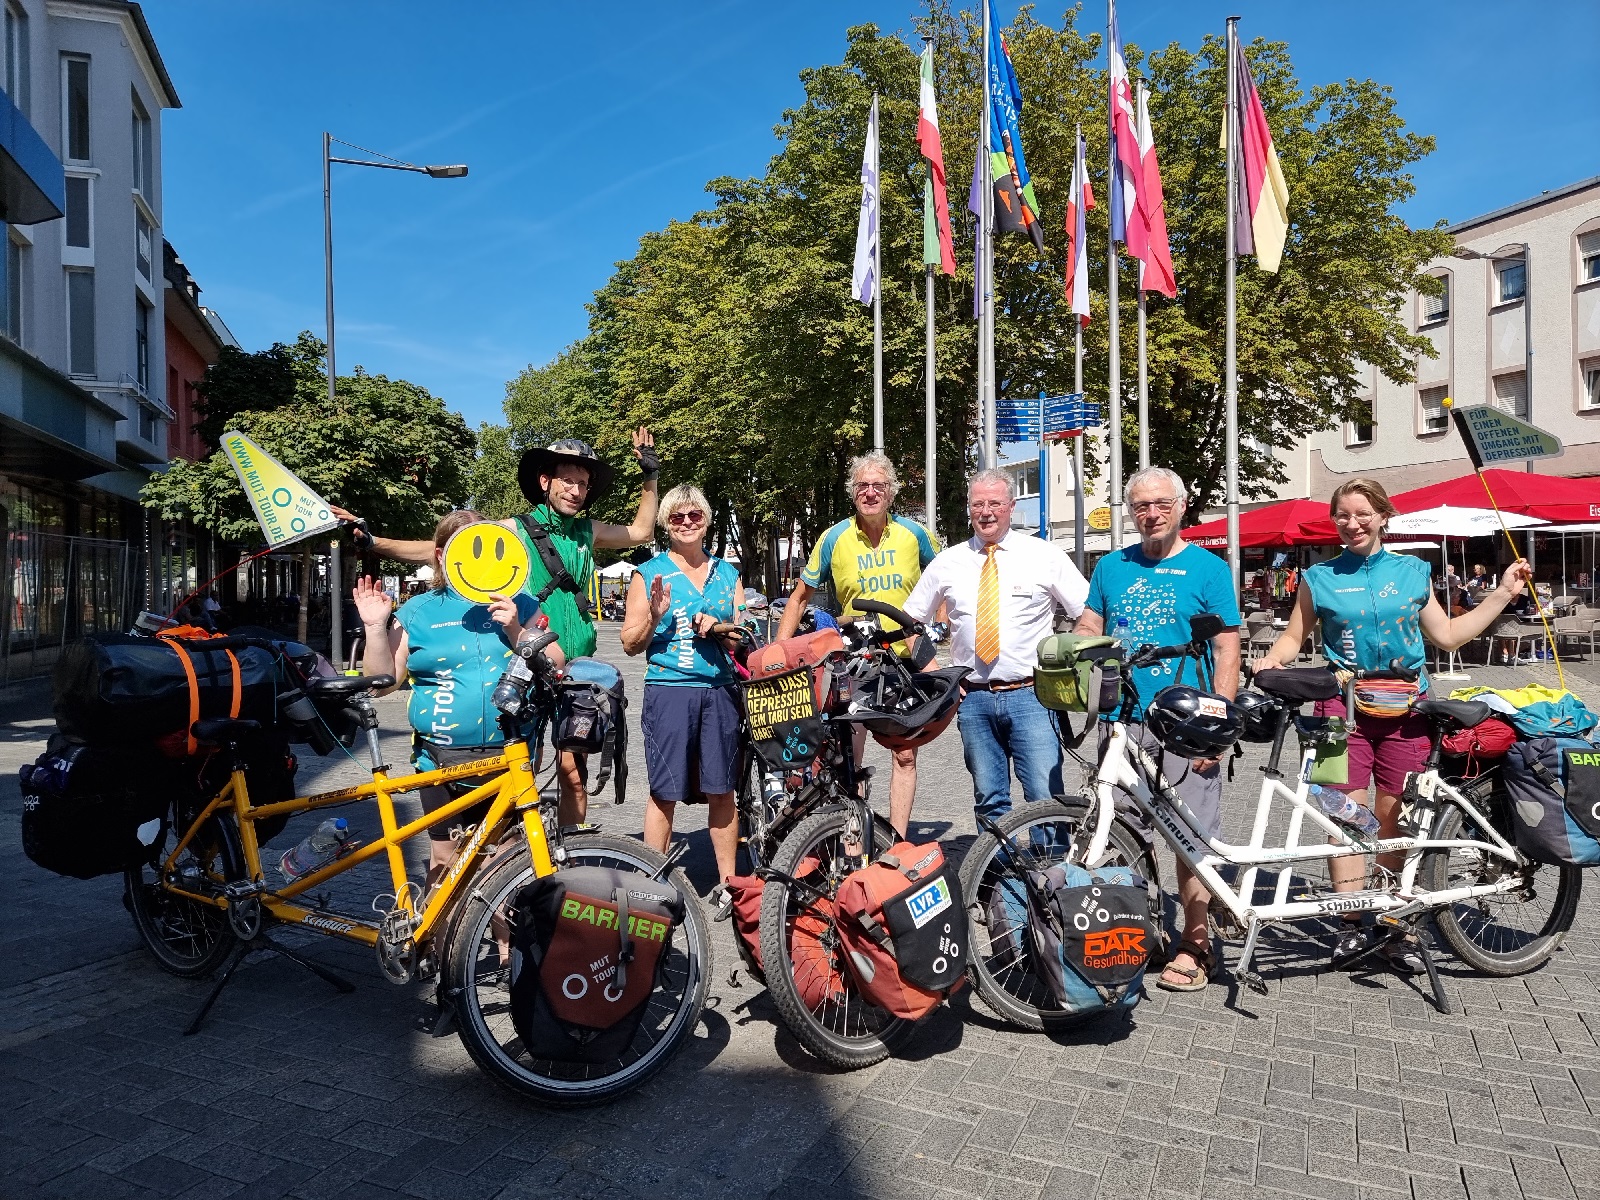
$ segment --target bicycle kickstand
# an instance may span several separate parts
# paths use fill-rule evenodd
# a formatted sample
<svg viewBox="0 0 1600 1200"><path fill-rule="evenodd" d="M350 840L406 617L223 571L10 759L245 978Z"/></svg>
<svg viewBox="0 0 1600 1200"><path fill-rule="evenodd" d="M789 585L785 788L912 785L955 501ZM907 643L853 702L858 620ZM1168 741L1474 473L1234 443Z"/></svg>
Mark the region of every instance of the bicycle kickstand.
<svg viewBox="0 0 1600 1200"><path fill-rule="evenodd" d="M355 985L332 971L274 940L263 933L247 941L240 943L229 959L221 975L185 1030L182 1036L191 1036L198 1032L206 1016L245 958L254 951L261 951L277 954L298 964L334 987L342 994L354 993Z"/></svg>
<svg viewBox="0 0 1600 1200"><path fill-rule="evenodd" d="M1252 917L1250 921L1244 947L1237 965L1231 973L1234 979L1261 995L1269 995L1268 986L1258 973L1250 968L1256 948L1260 927L1260 919Z"/></svg>
<svg viewBox="0 0 1600 1200"><path fill-rule="evenodd" d="M1442 1015L1451 1015L1453 1011L1452 1005L1442 986L1442 982L1433 955L1430 934L1421 921L1410 929L1416 939L1415 947L1423 963L1430 987L1435 1008ZM1397 930L1402 927L1395 925Z"/></svg>

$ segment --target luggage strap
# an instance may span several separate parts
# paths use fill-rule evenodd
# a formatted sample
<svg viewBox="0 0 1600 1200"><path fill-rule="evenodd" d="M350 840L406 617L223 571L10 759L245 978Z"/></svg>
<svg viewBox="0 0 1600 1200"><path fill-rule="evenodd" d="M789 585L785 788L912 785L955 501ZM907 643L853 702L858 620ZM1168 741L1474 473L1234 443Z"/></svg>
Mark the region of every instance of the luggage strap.
<svg viewBox="0 0 1600 1200"><path fill-rule="evenodd" d="M1531 758L1528 763L1529 769L1540 781L1565 802L1566 796L1566 787L1550 771L1539 758Z"/></svg>
<svg viewBox="0 0 1600 1200"><path fill-rule="evenodd" d="M1088 695L1086 699L1085 721L1081 732L1073 735L1070 717L1058 712L1053 714L1058 722L1058 735L1066 749L1075 750L1080 746L1091 730L1097 726L1100 713L1100 696L1103 679L1103 667L1099 662L1090 668ZM1060 732L1060 727L1064 727L1064 732Z"/></svg>
<svg viewBox="0 0 1600 1200"><path fill-rule="evenodd" d="M634 959L634 951L633 942L628 930L629 916L626 888L618 886L614 890L614 899L617 911L617 925L620 943L615 984L617 994L620 999L626 987L626 965Z"/></svg>
<svg viewBox="0 0 1600 1200"><path fill-rule="evenodd" d="M887 932L880 923L868 913L864 912L857 915L857 922L870 939L893 956L894 950L892 942Z"/></svg>
<svg viewBox="0 0 1600 1200"><path fill-rule="evenodd" d="M555 591L562 590L574 595L581 613L592 617L587 595L571 574L554 546L549 530L541 524L531 524L522 516L517 516L518 524L534 547L542 563L550 577L550 581L534 596L541 606Z"/></svg>
<svg viewBox="0 0 1600 1200"><path fill-rule="evenodd" d="M186 677L189 695L189 719L185 729L187 754L193 756L198 752L198 742L193 731L194 724L201 718L199 685L191 654L176 640L180 637L193 637L198 633L206 637L215 636L187 627L164 631L157 634L178 656ZM229 714L230 719L238 719L242 701L242 676L239 662L231 649L224 649L231 666L232 689Z"/></svg>

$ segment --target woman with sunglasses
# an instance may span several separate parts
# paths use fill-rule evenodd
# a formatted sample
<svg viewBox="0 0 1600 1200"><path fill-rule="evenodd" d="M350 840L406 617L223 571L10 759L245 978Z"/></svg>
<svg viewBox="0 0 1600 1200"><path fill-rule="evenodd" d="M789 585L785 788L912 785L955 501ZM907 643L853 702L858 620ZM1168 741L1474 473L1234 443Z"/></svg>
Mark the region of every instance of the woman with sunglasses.
<svg viewBox="0 0 1600 1200"><path fill-rule="evenodd" d="M745 603L738 571L728 562L707 554L704 545L710 514L705 496L693 485L678 485L662 498L659 521L669 534L669 548L640 566L629 582L621 641L627 654L649 653L641 718L650 795L643 840L664 853L669 846L676 804L705 798L709 805L708 824L720 880L713 894L718 916L730 902L722 882L735 873L738 839L735 802L740 713L730 689L736 678L729 645L708 634L717 622L732 622Z"/></svg>

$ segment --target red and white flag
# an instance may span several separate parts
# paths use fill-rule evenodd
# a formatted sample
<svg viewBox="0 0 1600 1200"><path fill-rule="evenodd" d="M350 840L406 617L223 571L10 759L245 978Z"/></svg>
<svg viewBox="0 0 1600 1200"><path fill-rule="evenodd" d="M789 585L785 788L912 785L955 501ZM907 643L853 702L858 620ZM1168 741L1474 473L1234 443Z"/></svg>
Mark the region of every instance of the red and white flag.
<svg viewBox="0 0 1600 1200"><path fill-rule="evenodd" d="M1142 163L1142 174L1137 197L1138 208L1147 233L1147 253L1140 265L1140 288L1147 291L1152 290L1171 298L1176 298L1175 277L1164 209L1164 198L1148 105L1149 89L1141 83L1138 93L1137 116L1138 122L1137 135Z"/></svg>
<svg viewBox="0 0 1600 1200"><path fill-rule="evenodd" d="M1065 291L1070 301L1069 307L1084 327L1090 323L1090 303L1087 256L1086 211L1095 207L1086 161L1086 143L1080 128L1077 134L1077 148L1066 211L1065 230L1068 241L1068 248L1065 267Z"/></svg>
<svg viewBox="0 0 1600 1200"><path fill-rule="evenodd" d="M1120 38L1114 0L1108 0L1110 134L1114 150L1111 175L1108 187L1110 193L1112 240L1123 242L1129 256L1144 261L1147 252L1148 230L1138 206L1137 193L1143 175L1135 126L1136 118L1133 93Z"/></svg>
<svg viewBox="0 0 1600 1200"><path fill-rule="evenodd" d="M921 58L920 103L917 132L920 151L928 162L931 184L925 196L924 233L924 263L939 265L946 275L955 275L956 267L949 216L946 179L936 105L934 82L933 46L930 42L924 48Z"/></svg>
<svg viewBox="0 0 1600 1200"><path fill-rule="evenodd" d="M1237 95L1228 98L1236 106L1241 134L1238 147L1228 147L1226 113L1223 128L1223 147L1236 157L1235 173L1237 179L1235 221L1237 253L1254 254L1261 270L1275 274L1280 264L1288 226L1288 191L1262 105L1253 82L1242 46L1235 38L1235 72Z"/></svg>

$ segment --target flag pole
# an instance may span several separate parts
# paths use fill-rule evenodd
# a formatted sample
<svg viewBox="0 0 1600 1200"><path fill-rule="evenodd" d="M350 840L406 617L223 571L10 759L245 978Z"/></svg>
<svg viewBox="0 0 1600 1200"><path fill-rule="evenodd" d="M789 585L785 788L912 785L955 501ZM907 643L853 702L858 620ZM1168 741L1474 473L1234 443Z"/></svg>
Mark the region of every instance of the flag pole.
<svg viewBox="0 0 1600 1200"><path fill-rule="evenodd" d="M1081 574L1085 574L1085 542L1086 532L1085 496L1085 444L1088 434L1086 428L1073 438L1073 465L1075 478L1074 553L1075 566ZM1075 313L1072 318L1075 334L1074 369L1074 392L1081 397L1083 390L1083 325L1080 317ZM1075 157L1082 138L1080 123L1075 128ZM1081 194L1073 196L1073 203L1078 206L1084 202ZM1077 255L1076 232L1074 228L1072 254Z"/></svg>
<svg viewBox="0 0 1600 1200"><path fill-rule="evenodd" d="M1144 286L1146 267L1144 260L1140 260L1138 271L1137 311L1138 436L1139 470L1150 467L1148 423L1148 387L1146 326L1146 292ZM1139 85L1139 110L1142 114L1147 101L1148 89L1142 80ZM1144 180L1140 180L1140 187L1144 187Z"/></svg>
<svg viewBox="0 0 1600 1200"><path fill-rule="evenodd" d="M1110 535L1109 543L1112 550L1121 548L1123 515L1122 478L1122 414L1119 333L1118 260L1114 223L1108 221L1108 315L1109 355L1108 364L1109 418L1108 422ZM1117 176L1117 151L1115 133L1115 101L1111 91L1114 85L1111 81L1112 64L1108 58L1108 201L1114 207L1118 201L1109 192L1119 186ZM1111 21L1113 10L1108 3L1107 47L1113 46Z"/></svg>
<svg viewBox="0 0 1600 1200"><path fill-rule="evenodd" d="M878 140L875 134L872 149L872 175L877 193L874 217L877 228L873 240L873 307L874 329L874 448L881 453L884 449L882 330L881 296L882 196ZM874 92L871 115L871 128L878 131L879 103L878 93Z"/></svg>
<svg viewBox="0 0 1600 1200"><path fill-rule="evenodd" d="M1241 157L1238 100L1239 81L1237 77L1237 16L1229 16L1226 28L1227 78L1226 123L1228 142L1226 153L1227 197L1226 255L1225 431L1227 530L1229 567L1235 596L1239 595L1241 577L1240 520L1238 486L1238 398L1236 330L1236 208L1239 183L1236 166Z"/></svg>
<svg viewBox="0 0 1600 1200"><path fill-rule="evenodd" d="M991 70L991 21L989 0L985 0L982 7L983 33L983 73L981 106L979 159L981 180L980 197L982 236L982 306L979 324L979 396L981 425L979 466L992 469L997 463L994 344L993 217Z"/></svg>
<svg viewBox="0 0 1600 1200"><path fill-rule="evenodd" d="M937 535L936 442L936 422L935 418L936 392L935 374L936 362L934 264L925 264L926 351L925 390L925 459L924 464L925 486L925 515L928 529ZM932 167L929 163L926 187L926 207L931 210L933 203L932 192L933 186Z"/></svg>

